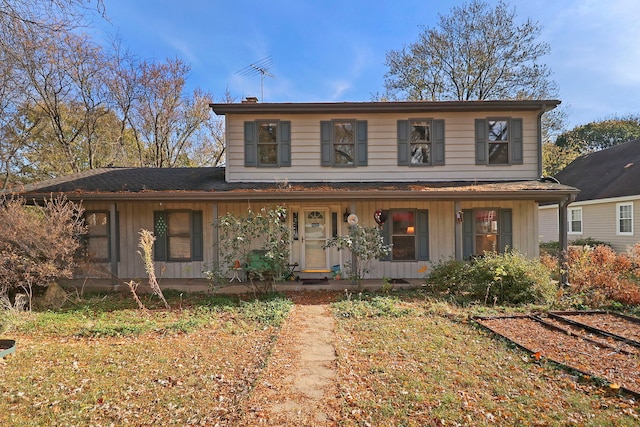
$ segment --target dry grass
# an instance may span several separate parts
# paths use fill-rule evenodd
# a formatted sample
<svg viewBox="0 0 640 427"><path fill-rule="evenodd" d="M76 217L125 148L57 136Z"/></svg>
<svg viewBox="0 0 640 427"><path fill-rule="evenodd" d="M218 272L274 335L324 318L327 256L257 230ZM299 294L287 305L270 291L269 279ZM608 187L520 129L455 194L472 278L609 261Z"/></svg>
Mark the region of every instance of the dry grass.
<svg viewBox="0 0 640 427"><path fill-rule="evenodd" d="M13 318L3 337L17 339L17 352L3 363L0 385L0 425L15 426L52 425L236 425L250 413L255 383L264 378L274 344L280 337L280 321L286 318L292 303L284 297L246 303L233 299L216 299L168 294L171 312L147 300L148 315L137 309L130 296L121 301L83 303L68 311L37 313ZM527 355L466 322L467 310L440 302L434 303L414 294L410 297L358 297L332 305L336 319L337 393L328 403L339 412L336 424L343 426L387 425L404 426L560 425L609 426L638 425L639 405L628 397L608 397L597 383L577 381L569 373L532 362Z"/></svg>
<svg viewBox="0 0 640 427"><path fill-rule="evenodd" d="M628 398L604 396L604 389L593 383L580 383L572 376L551 366L542 366L532 362L529 356L471 325L459 316L460 309L444 310L440 303L434 307L428 302L389 301L385 304L370 300L333 304L337 317L338 371L342 402L341 426L379 425L428 426L462 425L467 426L499 425L504 426L537 425L551 426L560 425L623 426L640 424L638 403Z"/></svg>

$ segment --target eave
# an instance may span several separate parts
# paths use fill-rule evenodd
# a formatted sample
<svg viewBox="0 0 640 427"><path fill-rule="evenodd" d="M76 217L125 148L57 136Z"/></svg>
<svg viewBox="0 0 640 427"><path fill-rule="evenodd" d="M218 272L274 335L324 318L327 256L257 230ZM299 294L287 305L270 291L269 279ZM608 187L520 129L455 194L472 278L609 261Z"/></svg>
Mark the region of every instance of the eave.
<svg viewBox="0 0 640 427"><path fill-rule="evenodd" d="M216 115L237 114L308 114L331 113L399 113L434 112L459 112L482 111L550 111L559 105L561 101L557 100L488 100L484 101L418 101L384 102L296 103L211 103L210 106Z"/></svg>

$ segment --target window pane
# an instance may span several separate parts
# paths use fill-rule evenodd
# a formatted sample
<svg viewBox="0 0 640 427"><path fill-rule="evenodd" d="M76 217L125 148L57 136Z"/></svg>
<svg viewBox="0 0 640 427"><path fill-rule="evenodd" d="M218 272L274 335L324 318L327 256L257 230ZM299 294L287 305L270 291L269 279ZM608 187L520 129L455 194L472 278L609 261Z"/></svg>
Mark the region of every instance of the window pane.
<svg viewBox="0 0 640 427"><path fill-rule="evenodd" d="M259 163L262 165L277 165L277 144L262 144L258 146L258 153Z"/></svg>
<svg viewBox="0 0 640 427"><path fill-rule="evenodd" d="M190 212L167 212L168 228L168 235L185 234L190 234Z"/></svg>
<svg viewBox="0 0 640 427"><path fill-rule="evenodd" d="M621 219L620 222L620 232L623 233L631 233L632 231L632 220L630 219Z"/></svg>
<svg viewBox="0 0 640 427"><path fill-rule="evenodd" d="M476 255L481 255L485 252L497 252L497 235L493 234L489 234L485 235L476 235Z"/></svg>
<svg viewBox="0 0 640 427"><path fill-rule="evenodd" d="M415 212L411 211L393 211L392 214L392 234L395 235L402 234L400 235L415 234Z"/></svg>
<svg viewBox="0 0 640 427"><path fill-rule="evenodd" d="M105 236L108 235L108 213L104 212L91 212L86 215L86 221L88 236L95 235Z"/></svg>
<svg viewBox="0 0 640 427"><path fill-rule="evenodd" d="M273 143L277 142L277 123L259 123L258 132L258 143Z"/></svg>
<svg viewBox="0 0 640 427"><path fill-rule="evenodd" d="M498 230L498 224L497 220L498 216L496 210L480 210L475 212L476 228L476 234L486 234L488 233L497 234Z"/></svg>
<svg viewBox="0 0 640 427"><path fill-rule="evenodd" d="M335 144L334 147L334 153L335 157L334 160L334 164L339 165L354 165L354 145Z"/></svg>
<svg viewBox="0 0 640 427"><path fill-rule="evenodd" d="M354 126L353 122L334 122L334 144L341 144L354 143Z"/></svg>
<svg viewBox="0 0 640 427"><path fill-rule="evenodd" d="M430 156L431 144L411 144L411 164L430 164Z"/></svg>
<svg viewBox="0 0 640 427"><path fill-rule="evenodd" d="M430 129L426 121L417 121L411 123L411 142L430 142Z"/></svg>
<svg viewBox="0 0 640 427"><path fill-rule="evenodd" d="M87 254L90 259L95 260L109 260L109 241L108 237L90 237L87 242Z"/></svg>
<svg viewBox="0 0 640 427"><path fill-rule="evenodd" d="M393 260L415 260L416 257L415 252L415 236L393 236L393 240L392 255Z"/></svg>
<svg viewBox="0 0 640 427"><path fill-rule="evenodd" d="M489 141L508 141L508 122L505 120L500 120L494 121L488 120L489 134Z"/></svg>
<svg viewBox="0 0 640 427"><path fill-rule="evenodd" d="M508 149L508 143L489 143L489 164L509 164Z"/></svg>
<svg viewBox="0 0 640 427"><path fill-rule="evenodd" d="M168 237L168 249L169 259L187 259L191 258L191 241L190 237Z"/></svg>

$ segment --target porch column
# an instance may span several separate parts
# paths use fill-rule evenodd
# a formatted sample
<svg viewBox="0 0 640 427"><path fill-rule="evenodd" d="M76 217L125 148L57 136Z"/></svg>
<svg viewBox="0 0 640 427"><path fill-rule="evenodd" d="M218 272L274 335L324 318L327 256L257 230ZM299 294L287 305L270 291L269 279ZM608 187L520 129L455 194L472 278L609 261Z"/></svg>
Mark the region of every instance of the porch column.
<svg viewBox="0 0 640 427"><path fill-rule="evenodd" d="M358 261L357 257L354 252L353 254L352 252L351 257L352 273L355 274L358 270ZM350 212L356 214L357 216L356 207L356 203L352 201L350 204Z"/></svg>
<svg viewBox="0 0 640 427"><path fill-rule="evenodd" d="M462 211L460 201L454 201L454 237L455 241L454 245L455 251L455 260L463 260L463 226L462 222L457 220L457 213Z"/></svg>
<svg viewBox="0 0 640 427"><path fill-rule="evenodd" d="M558 216L559 242L559 257L560 281L562 285L569 285L569 280L566 268L568 245L568 223L567 219L568 205L575 200L575 195L571 195L559 202Z"/></svg>
<svg viewBox="0 0 640 427"><path fill-rule="evenodd" d="M213 266L217 266L219 262L219 230L217 222L219 215L219 211L218 202L214 202L212 205L212 258Z"/></svg>
<svg viewBox="0 0 640 427"><path fill-rule="evenodd" d="M118 244L120 240L118 237L117 216L117 207L116 203L111 203L109 209L109 229L110 243L109 248L110 264L110 268L112 284L115 287L119 286L118 279L119 274L118 269Z"/></svg>

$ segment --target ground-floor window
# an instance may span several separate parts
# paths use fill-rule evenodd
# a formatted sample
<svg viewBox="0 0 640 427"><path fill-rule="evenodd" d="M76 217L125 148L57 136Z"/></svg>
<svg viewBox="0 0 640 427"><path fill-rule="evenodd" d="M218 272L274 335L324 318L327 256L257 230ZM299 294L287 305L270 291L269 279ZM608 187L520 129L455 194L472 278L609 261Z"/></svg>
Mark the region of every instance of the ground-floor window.
<svg viewBox="0 0 640 427"><path fill-rule="evenodd" d="M84 248L86 256L92 261L97 262L110 262L110 216L108 211L86 211L84 214L85 224L87 228L87 232L84 236Z"/></svg>
<svg viewBox="0 0 640 427"><path fill-rule="evenodd" d="M429 260L429 236L428 211L424 210L408 209L400 209L398 210L392 210L388 213L387 220L384 225L383 232L385 243L392 245L392 250L390 255L386 260L397 261L406 261Z"/></svg>
<svg viewBox="0 0 640 427"><path fill-rule="evenodd" d="M203 258L203 236L202 211L174 210L154 211L154 234L156 238L154 246L154 259L157 261L201 261Z"/></svg>
<svg viewBox="0 0 640 427"><path fill-rule="evenodd" d="M465 258L482 255L486 252L502 252L507 248L512 246L512 215L510 209L487 208L478 208L480 209L466 210L463 211L463 254Z"/></svg>

